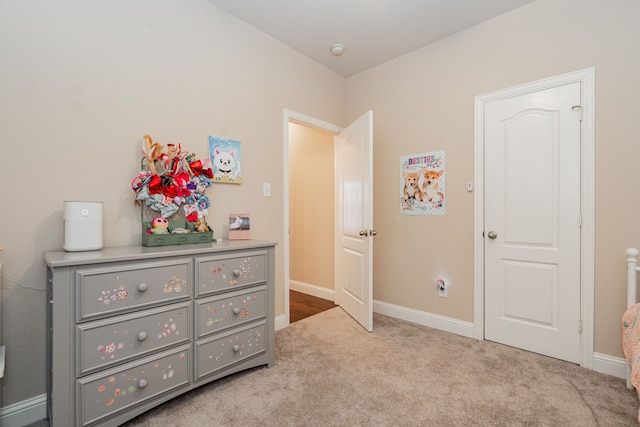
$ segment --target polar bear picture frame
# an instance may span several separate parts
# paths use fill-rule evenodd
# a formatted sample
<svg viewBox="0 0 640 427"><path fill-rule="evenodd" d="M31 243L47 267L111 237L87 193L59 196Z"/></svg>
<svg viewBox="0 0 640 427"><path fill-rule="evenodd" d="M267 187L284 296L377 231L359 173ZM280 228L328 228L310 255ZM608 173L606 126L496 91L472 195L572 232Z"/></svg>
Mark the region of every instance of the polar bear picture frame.
<svg viewBox="0 0 640 427"><path fill-rule="evenodd" d="M211 160L213 169L213 181L219 183L242 184L242 157L241 142L237 140L217 137L209 136L209 156Z"/></svg>

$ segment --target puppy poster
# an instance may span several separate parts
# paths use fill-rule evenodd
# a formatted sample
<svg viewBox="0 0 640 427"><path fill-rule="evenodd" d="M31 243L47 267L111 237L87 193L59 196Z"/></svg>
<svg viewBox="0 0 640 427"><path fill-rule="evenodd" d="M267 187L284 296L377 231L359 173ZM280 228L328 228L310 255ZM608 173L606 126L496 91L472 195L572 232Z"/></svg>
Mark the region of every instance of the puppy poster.
<svg viewBox="0 0 640 427"><path fill-rule="evenodd" d="M242 171L241 167L242 159L241 142L233 139L226 139L209 136L209 156L211 160L213 168L214 180L216 182L238 184L242 184Z"/></svg>
<svg viewBox="0 0 640 427"><path fill-rule="evenodd" d="M402 215L445 215L445 151L435 151L431 152L404 156L400 157L400 209Z"/></svg>

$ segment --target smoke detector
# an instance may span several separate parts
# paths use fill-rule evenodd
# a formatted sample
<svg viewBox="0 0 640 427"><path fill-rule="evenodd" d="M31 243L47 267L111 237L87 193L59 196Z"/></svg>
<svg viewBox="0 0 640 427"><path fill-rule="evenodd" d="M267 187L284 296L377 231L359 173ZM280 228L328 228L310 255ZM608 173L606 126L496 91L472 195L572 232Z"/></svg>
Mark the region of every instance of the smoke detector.
<svg viewBox="0 0 640 427"><path fill-rule="evenodd" d="M344 46L343 44L335 43L337 44L333 44L330 48L332 55L337 56L341 56L344 52Z"/></svg>

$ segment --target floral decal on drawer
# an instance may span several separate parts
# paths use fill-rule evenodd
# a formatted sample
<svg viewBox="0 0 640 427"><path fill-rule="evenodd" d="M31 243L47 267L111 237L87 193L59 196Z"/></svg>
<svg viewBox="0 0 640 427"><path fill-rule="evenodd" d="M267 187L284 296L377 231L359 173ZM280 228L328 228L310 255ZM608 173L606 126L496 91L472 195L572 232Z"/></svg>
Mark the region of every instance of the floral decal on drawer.
<svg viewBox="0 0 640 427"><path fill-rule="evenodd" d="M239 279L250 280L254 278L252 268L257 265L257 261L251 257L246 257L240 261L240 264L236 266L229 266L224 262L219 265L214 264L210 265L209 270L211 271L212 275L211 283L215 283L217 279L221 278L223 282L231 286L237 285L239 283Z"/></svg>
<svg viewBox="0 0 640 427"><path fill-rule="evenodd" d="M256 295L246 295L242 300L241 305L237 304L234 307L234 301L218 301L207 305L206 309L209 315L206 319L206 326L211 327L223 321L231 315L235 316L237 315L241 320L249 316L249 309L250 303L254 302L258 299Z"/></svg>
<svg viewBox="0 0 640 427"><path fill-rule="evenodd" d="M181 293L183 290L183 286L186 285L187 280L181 278L177 276L173 276L171 280L163 285L163 293Z"/></svg>
<svg viewBox="0 0 640 427"><path fill-rule="evenodd" d="M97 299L97 301L107 305L116 303L126 301L130 295L129 291L125 285L119 285L118 287L104 290L101 291ZM163 294L180 293L184 291L186 286L187 280L175 275L163 285Z"/></svg>
<svg viewBox="0 0 640 427"><path fill-rule="evenodd" d="M126 285L121 285L116 288L101 291L101 293L97 300L99 302L101 302L106 305L120 301L123 301L127 299L129 295L129 293L125 286Z"/></svg>
<svg viewBox="0 0 640 427"><path fill-rule="evenodd" d="M223 340L217 342L212 345L213 352L207 354L201 363L204 365L217 362L221 362L226 358L234 359L234 355L242 357L262 350L263 346L262 333L262 329L259 328L254 330L250 330L238 335L233 335Z"/></svg>
<svg viewBox="0 0 640 427"><path fill-rule="evenodd" d="M173 365L176 361L175 357L170 360L165 360L141 367L132 369L123 373L105 378L96 384L98 394L97 395L96 403L109 407L115 405L120 406L127 403L118 401L124 400L129 401L136 398L136 390L146 388L147 384L147 377L151 381L163 381L171 379L176 371L182 372L187 369L186 364L187 360L186 353L178 355L177 366ZM129 394L130 398L126 399Z"/></svg>
<svg viewBox="0 0 640 427"><path fill-rule="evenodd" d="M125 356L135 350L136 346L141 342L147 340L147 332L132 332L127 329L115 328L107 334L104 344L98 345L96 351L101 355L100 359L103 361L110 360L115 360L118 356L118 354L124 352ZM160 321L156 322L156 330L152 331L155 336L156 340L162 340L172 336L179 336L181 332L174 317L170 317L165 321ZM154 342L150 342L150 345L154 346ZM114 337L118 338L114 342ZM178 315L183 314L179 311Z"/></svg>

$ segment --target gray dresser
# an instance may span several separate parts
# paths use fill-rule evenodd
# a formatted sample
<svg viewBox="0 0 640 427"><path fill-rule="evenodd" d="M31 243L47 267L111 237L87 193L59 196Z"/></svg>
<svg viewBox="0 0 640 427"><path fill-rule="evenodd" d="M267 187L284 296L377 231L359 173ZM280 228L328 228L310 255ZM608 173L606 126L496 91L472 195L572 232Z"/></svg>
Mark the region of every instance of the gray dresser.
<svg viewBox="0 0 640 427"><path fill-rule="evenodd" d="M275 243L251 240L177 246L153 247L117 247L89 252L45 252L45 259L48 269L48 415L51 426L117 426L159 404L199 386L241 370L274 363L274 261Z"/></svg>

